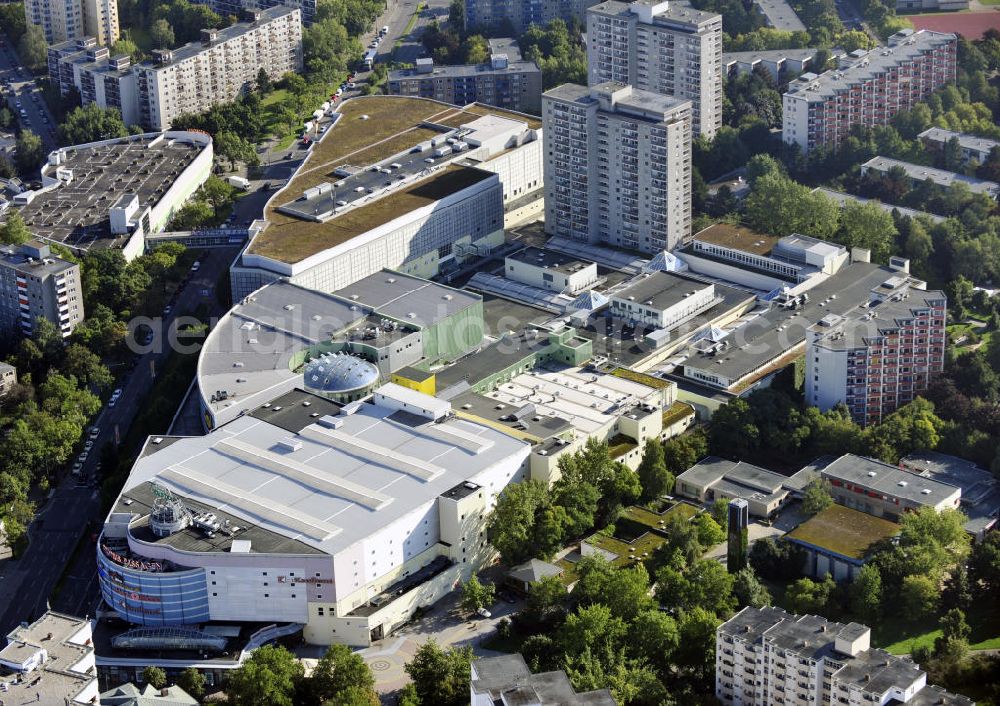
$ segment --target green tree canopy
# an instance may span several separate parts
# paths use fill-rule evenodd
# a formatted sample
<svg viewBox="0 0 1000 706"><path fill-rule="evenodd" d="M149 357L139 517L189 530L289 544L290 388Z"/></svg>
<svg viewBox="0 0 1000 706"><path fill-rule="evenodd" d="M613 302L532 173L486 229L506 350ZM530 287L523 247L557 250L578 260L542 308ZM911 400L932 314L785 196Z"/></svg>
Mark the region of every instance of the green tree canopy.
<svg viewBox="0 0 1000 706"><path fill-rule="evenodd" d="M239 706L255 706L264 702L275 706L292 706L296 685L303 677L303 667L293 654L282 647L266 645L255 650L242 666L232 672L225 688L229 703Z"/></svg>
<svg viewBox="0 0 1000 706"><path fill-rule="evenodd" d="M128 131L122 119L121 114L116 108L101 108L95 103L90 103L85 106L76 108L68 114L59 127L58 132L60 143L64 145L74 145L128 136Z"/></svg>
<svg viewBox="0 0 1000 706"><path fill-rule="evenodd" d="M8 216L5 222L0 225L0 242L12 245L19 245L28 242L32 237L31 231L28 228L23 218L18 211L13 211Z"/></svg>
<svg viewBox="0 0 1000 706"><path fill-rule="evenodd" d="M318 662L310 677L314 693L322 700L332 700L336 704L356 703L365 704L378 703L374 677L369 667L362 657L344 645L335 644L330 646L324 655Z"/></svg>
<svg viewBox="0 0 1000 706"><path fill-rule="evenodd" d="M808 483L803 493L802 508L803 513L809 516L813 516L824 510L832 505L834 501L831 495L831 486L828 480L817 478Z"/></svg>
<svg viewBox="0 0 1000 706"><path fill-rule="evenodd" d="M420 646L411 661L405 664L405 670L410 677L421 703L445 706L462 706L468 702L471 667L473 652L471 647L453 647L445 651L432 639Z"/></svg>
<svg viewBox="0 0 1000 706"><path fill-rule="evenodd" d="M461 607L471 613L487 608L495 603L495 585L491 583L482 584L474 573L462 586Z"/></svg>
<svg viewBox="0 0 1000 706"><path fill-rule="evenodd" d="M165 671L159 667L153 666L146 666L142 673L143 681L157 689L164 688L167 684L167 679Z"/></svg>

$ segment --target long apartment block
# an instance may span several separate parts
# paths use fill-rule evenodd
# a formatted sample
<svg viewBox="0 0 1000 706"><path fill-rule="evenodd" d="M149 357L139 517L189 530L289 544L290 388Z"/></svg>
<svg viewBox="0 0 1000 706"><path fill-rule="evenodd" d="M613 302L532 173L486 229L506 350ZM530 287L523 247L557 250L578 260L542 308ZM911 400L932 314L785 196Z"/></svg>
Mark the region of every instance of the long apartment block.
<svg viewBox="0 0 1000 706"><path fill-rule="evenodd" d="M791 84L783 97L783 114L782 137L787 144L798 144L804 152L820 147L835 147L848 136L852 127L858 125L871 127L887 124L898 112L909 109L943 86L956 80L956 62L957 40L956 35L924 30L918 31L904 30L889 38L888 45L846 60L838 68L819 74L807 73Z"/></svg>
<svg viewBox="0 0 1000 706"><path fill-rule="evenodd" d="M18 247L6 246L0 249L0 331L9 336L30 336L35 332L37 319L43 318L55 325L63 337L68 337L84 318L84 308L79 265L51 255L48 245L35 241Z"/></svg>
<svg viewBox="0 0 1000 706"><path fill-rule="evenodd" d="M685 4L642 0L632 3L609 0L588 8L587 15L588 82L591 86L612 80L631 85L637 89L690 101L692 105L692 128L695 135L713 136L722 124L723 83L722 64L722 18L720 14L695 10Z"/></svg>
<svg viewBox="0 0 1000 706"><path fill-rule="evenodd" d="M569 23L575 21L583 22L588 0L465 0L466 16L466 29L503 31L521 35L533 24L543 26L555 19L560 19Z"/></svg>
<svg viewBox="0 0 1000 706"><path fill-rule="evenodd" d="M894 276L874 290L870 299L843 315L829 314L808 329L806 359L806 398L809 403L826 410L842 402L846 404L855 420L864 425L876 423L926 390L934 376L943 370L946 335L945 331L947 299L943 291L915 289L906 276Z"/></svg>
<svg viewBox="0 0 1000 706"><path fill-rule="evenodd" d="M691 102L636 89L624 84L609 82L590 87L565 84L543 94L545 218L546 233L589 243L600 243L652 253L673 249L691 230Z"/></svg>
<svg viewBox="0 0 1000 706"><path fill-rule="evenodd" d="M774 607L757 608L747 607L716 629L716 696L722 703L737 706L811 706L815 704L906 704L910 706L975 706L970 699L927 684L927 675L913 662L870 647L871 629L859 623L840 624L815 615L795 615Z"/></svg>
<svg viewBox="0 0 1000 706"><path fill-rule="evenodd" d="M533 61L511 60L504 54L493 54L488 62L481 64L450 66L435 66L431 58L417 59L415 68L400 69L389 72L387 86L389 94L433 99L462 106L477 102L515 111L539 115L541 108L542 80L541 71Z"/></svg>
<svg viewBox="0 0 1000 706"><path fill-rule="evenodd" d="M179 114L203 112L216 103L232 100L254 84L260 67L274 78L302 69L302 30L300 9L281 6L247 13L244 21L220 30L202 30L201 40L173 50L156 50L152 61L131 65L128 57L112 56L91 37L58 44L49 49L48 64L50 78L63 94L75 87L80 93L84 104L95 103L103 108L118 108L127 124L139 124L154 130L166 130Z"/></svg>
<svg viewBox="0 0 1000 706"><path fill-rule="evenodd" d="M71 40L84 36L93 36L100 44L111 45L119 38L119 26L117 0L26 0L24 7L26 21L41 28L48 44Z"/></svg>

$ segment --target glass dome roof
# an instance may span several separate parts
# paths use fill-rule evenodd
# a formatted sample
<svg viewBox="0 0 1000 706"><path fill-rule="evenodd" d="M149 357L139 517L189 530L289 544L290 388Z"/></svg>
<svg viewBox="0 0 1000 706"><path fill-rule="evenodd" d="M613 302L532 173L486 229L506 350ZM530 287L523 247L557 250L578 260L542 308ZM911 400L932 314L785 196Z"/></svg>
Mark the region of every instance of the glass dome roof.
<svg viewBox="0 0 1000 706"><path fill-rule="evenodd" d="M306 364L304 371L304 381L309 388L326 392L347 392L373 385L378 381L379 373L375 366L362 358L345 353L332 353L323 355Z"/></svg>

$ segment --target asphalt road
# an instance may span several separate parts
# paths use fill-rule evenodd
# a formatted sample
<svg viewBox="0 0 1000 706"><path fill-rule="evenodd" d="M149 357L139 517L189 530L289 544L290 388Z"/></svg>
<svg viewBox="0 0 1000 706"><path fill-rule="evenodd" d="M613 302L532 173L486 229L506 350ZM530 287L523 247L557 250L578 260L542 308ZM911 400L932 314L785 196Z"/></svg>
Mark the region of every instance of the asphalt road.
<svg viewBox="0 0 1000 706"><path fill-rule="evenodd" d="M44 150L46 154L56 148L55 130L56 124L45 104L39 89L35 85L28 71L20 66L20 61L7 40L3 38L4 46L0 48L0 84L4 85L0 91L9 107L15 112L22 126L39 135L43 139ZM21 109L25 111L27 117L20 114Z"/></svg>
<svg viewBox="0 0 1000 706"><path fill-rule="evenodd" d="M20 622L37 618L45 610L50 596L88 522L102 522L98 487L82 486L69 474L42 508L36 520L31 526L29 547L20 559L6 562L0 570L0 634L5 634ZM113 407L106 405L93 422L101 431L83 469L83 478L100 482L94 475L103 444L123 440L141 403L151 387L154 373L159 371L170 355L168 331L176 324L179 313L194 311L203 300L209 302L213 317L225 311L214 294L215 285L236 254L238 248L208 249L200 261L200 267L177 297L170 315L162 319L158 338L150 351L140 355L136 367L117 382L123 393ZM98 596L93 545L86 541L79 555L75 557L54 608L78 615L93 615Z"/></svg>

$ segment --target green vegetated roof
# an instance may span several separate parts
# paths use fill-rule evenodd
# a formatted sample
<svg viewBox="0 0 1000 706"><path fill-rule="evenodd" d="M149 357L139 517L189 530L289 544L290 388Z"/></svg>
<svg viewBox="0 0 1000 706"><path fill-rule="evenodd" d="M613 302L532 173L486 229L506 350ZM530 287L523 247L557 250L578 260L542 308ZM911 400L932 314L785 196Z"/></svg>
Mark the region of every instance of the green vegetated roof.
<svg viewBox="0 0 1000 706"><path fill-rule="evenodd" d="M900 527L896 523L840 505L834 504L800 525L787 535L787 539L796 540L853 559L862 559L874 544L899 533Z"/></svg>

